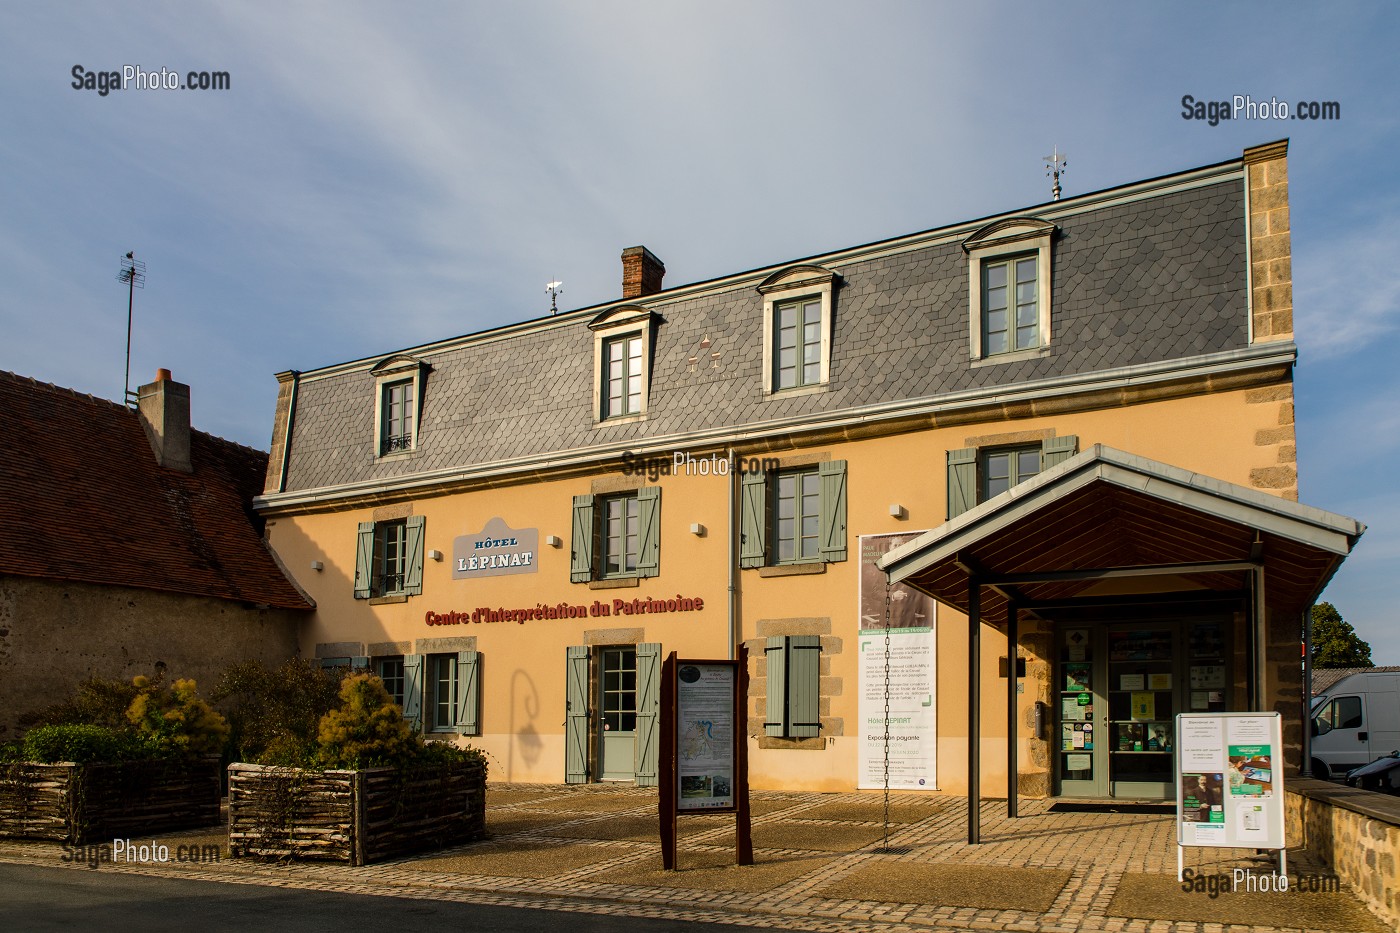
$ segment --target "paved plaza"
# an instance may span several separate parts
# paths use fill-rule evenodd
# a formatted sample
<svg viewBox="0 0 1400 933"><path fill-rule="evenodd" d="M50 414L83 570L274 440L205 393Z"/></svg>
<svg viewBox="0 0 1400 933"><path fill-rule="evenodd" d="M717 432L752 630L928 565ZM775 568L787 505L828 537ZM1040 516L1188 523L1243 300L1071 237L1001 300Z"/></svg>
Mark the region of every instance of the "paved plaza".
<svg viewBox="0 0 1400 933"><path fill-rule="evenodd" d="M170 845L222 845L223 859L215 864L103 865L97 869L360 894L372 894L606 914L623 914L797 930L1004 930L1079 933L1087 931L1233 933L1299 930L1367 933L1388 929L1347 892L1185 893L1177 881L1172 813L1061 812L1048 801L1022 801L1020 819L1009 820L1004 800L982 802L982 845L966 845L966 803L948 797L892 795L887 835L882 795L754 793L753 803L754 866L733 865L733 815L705 814L680 817L679 871L661 871L655 791L624 786L493 785L488 795L489 839L452 849L359 868L321 863L278 864L231 858L222 832L192 831L157 837ZM1248 868L1258 876L1273 870L1274 860L1243 850L1187 849L1187 866L1212 875ZM56 843L0 841L0 861L63 866L63 849ZM1289 853L1289 874L1297 882L1324 871L1299 850Z"/></svg>

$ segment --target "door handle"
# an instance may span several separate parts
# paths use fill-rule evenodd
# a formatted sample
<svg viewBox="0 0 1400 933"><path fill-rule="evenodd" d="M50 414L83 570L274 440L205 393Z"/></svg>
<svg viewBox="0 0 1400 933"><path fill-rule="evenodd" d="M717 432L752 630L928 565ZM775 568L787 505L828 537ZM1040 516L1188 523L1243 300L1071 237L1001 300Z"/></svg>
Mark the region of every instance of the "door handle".
<svg viewBox="0 0 1400 933"><path fill-rule="evenodd" d="M1368 741L1368 732L1363 731L1357 733L1358 740L1363 741Z"/></svg>

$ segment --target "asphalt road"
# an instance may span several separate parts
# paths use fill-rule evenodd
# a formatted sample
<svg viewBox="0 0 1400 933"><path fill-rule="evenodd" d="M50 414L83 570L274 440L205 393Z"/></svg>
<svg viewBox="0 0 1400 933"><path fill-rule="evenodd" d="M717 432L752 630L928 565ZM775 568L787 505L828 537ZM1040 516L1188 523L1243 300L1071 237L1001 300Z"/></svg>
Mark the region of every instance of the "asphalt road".
<svg viewBox="0 0 1400 933"><path fill-rule="evenodd" d="M272 930L342 933L353 930L440 931L455 929L509 933L541 933L567 930L571 933L691 933L718 929L712 924L571 912L562 912L265 887L253 885L148 877L107 870L0 865L0 929L8 933L84 930L178 931L184 933L228 930L243 933Z"/></svg>

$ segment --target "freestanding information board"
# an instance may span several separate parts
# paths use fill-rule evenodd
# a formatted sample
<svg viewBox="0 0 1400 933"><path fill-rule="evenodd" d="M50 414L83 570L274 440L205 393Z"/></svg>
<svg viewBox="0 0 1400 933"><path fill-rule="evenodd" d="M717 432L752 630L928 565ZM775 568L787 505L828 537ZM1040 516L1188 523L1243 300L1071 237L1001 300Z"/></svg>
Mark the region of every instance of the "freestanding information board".
<svg viewBox="0 0 1400 933"><path fill-rule="evenodd" d="M746 647L740 644L735 660L682 660L672 651L663 664L661 684L658 815L664 870L676 869L677 816L689 812L731 812L735 814L736 865L753 865L748 786L747 747L748 656Z"/></svg>
<svg viewBox="0 0 1400 933"><path fill-rule="evenodd" d="M1238 712L1207 714L1179 714L1176 718L1176 762L1178 853L1178 881L1182 877L1185 846L1231 847L1278 850L1281 874L1286 875L1285 817L1282 766L1281 715L1276 712Z"/></svg>

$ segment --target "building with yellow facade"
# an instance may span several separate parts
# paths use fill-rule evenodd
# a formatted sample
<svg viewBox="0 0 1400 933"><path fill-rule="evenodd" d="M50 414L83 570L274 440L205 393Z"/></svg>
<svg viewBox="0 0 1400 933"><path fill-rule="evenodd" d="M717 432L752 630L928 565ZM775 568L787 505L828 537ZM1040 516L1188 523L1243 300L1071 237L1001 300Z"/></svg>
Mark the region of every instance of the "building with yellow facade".
<svg viewBox="0 0 1400 933"><path fill-rule="evenodd" d="M1302 742L1301 617L1364 528L1297 502L1291 278L1285 141L1218 164L680 287L662 288L663 264L643 247L625 250L622 300L311 371L282 373L266 491L258 501L272 549L317 606L300 633L303 654L376 671L424 732L460 737L488 751L501 781L655 783L661 657L728 658L749 646L752 786L822 791L884 785L959 793L1171 798L1174 754L1168 728L1179 711L1280 709L1293 764Z"/></svg>

